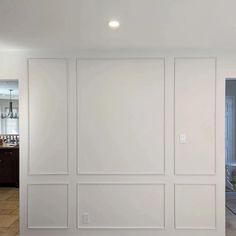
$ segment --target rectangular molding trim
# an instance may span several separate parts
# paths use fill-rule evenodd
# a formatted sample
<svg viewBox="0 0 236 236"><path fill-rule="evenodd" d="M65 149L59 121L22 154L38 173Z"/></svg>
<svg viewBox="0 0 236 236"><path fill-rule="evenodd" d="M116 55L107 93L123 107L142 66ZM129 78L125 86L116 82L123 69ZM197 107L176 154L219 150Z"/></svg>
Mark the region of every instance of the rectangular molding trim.
<svg viewBox="0 0 236 236"><path fill-rule="evenodd" d="M166 197L165 188L165 184L163 183L147 183L135 182L137 183L128 182L124 183L120 182L102 182L104 183L98 182L79 182L81 183L77 183L77 192L76 190L77 195L76 199L77 199L76 205L77 213L77 217L76 215L77 221L77 228L80 229L126 229L153 229L164 230L166 226L165 227L166 218L165 211L166 207L165 203ZM79 211L80 213L79 204L79 191L80 186L90 186L98 186L96 185L104 186L108 185L106 186L124 185L124 186L128 185L133 186L137 185L162 186L163 188L163 205L164 203L163 210L163 226L146 226L148 227L142 226L96 226L83 226L79 225Z"/></svg>
<svg viewBox="0 0 236 236"><path fill-rule="evenodd" d="M165 135L166 131L165 122L166 98L166 94L165 90L166 88L166 84L165 57L120 57L122 58L116 57L77 57L76 62L76 115L76 119L78 122L79 118L79 114L78 93L78 77L79 65L80 61L87 60L102 60L100 61L107 60L115 61L118 60L151 60L159 60L163 62L163 84L164 82L163 89L163 121L163 125L164 129L163 133L164 147L163 166L163 170L162 171L154 172L145 172L147 171L142 172L115 171L83 171L80 169L79 162L79 147L78 143L79 139L79 130L78 123L77 121L76 124L76 145L76 154L77 170L77 174L78 176L83 175L106 176L110 176L114 175L119 176L165 176L166 166L166 162L165 158L166 154Z"/></svg>
<svg viewBox="0 0 236 236"><path fill-rule="evenodd" d="M71 185L67 182L62 183L54 182L56 183L51 182L49 183L33 183L27 184L27 228L30 229L68 229L69 227L69 186ZM66 226L59 226L61 225L55 226L46 226L42 225L38 226L31 226L29 223L29 190L30 186L66 186L67 191L66 196L67 194L67 200L66 205L67 209L66 214L66 222L67 220Z"/></svg>
<svg viewBox="0 0 236 236"><path fill-rule="evenodd" d="M37 176L44 175L68 175L69 173L69 149L68 151L69 145L69 59L67 58L28 58L27 61L27 70L28 90L27 89L28 96L28 144L28 168L27 166L29 176L34 176L39 175ZM64 61L66 66L66 109L65 111L67 115L66 128L66 168L65 166L66 171L32 171L30 167L30 161L31 163L30 154L30 98L30 87L29 83L30 79L29 68L29 64L31 60L53 60Z"/></svg>
<svg viewBox="0 0 236 236"><path fill-rule="evenodd" d="M174 148L174 175L177 176L215 176L216 174L216 164L217 160L216 155L216 108L217 84L217 57L174 57L174 142L173 140ZM176 169L176 61L179 59L187 59L191 60L198 59L209 59L214 60L215 69L214 74L215 74L214 83L214 167L212 172L186 173L177 172Z"/></svg>
<svg viewBox="0 0 236 236"><path fill-rule="evenodd" d="M217 197L216 188L216 184L200 183L178 183L174 184L174 226L175 230L216 230L217 228ZM215 211L214 220L214 227L204 227L198 226L200 227L192 226L177 226L177 222L176 207L176 188L179 186L205 186L214 187L214 213Z"/></svg>

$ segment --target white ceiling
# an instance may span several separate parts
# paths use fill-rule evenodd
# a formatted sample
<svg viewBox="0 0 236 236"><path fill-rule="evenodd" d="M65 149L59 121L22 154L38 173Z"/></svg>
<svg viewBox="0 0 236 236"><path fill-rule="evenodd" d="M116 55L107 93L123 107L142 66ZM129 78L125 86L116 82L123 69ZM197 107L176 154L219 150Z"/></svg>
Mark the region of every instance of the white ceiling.
<svg viewBox="0 0 236 236"><path fill-rule="evenodd" d="M236 4L236 0L0 0L0 49L70 49L89 50L93 49L97 50L138 49L204 49L236 49L236 13L235 15ZM120 19L121 26L117 31L112 30L107 27L107 21L112 18Z"/></svg>

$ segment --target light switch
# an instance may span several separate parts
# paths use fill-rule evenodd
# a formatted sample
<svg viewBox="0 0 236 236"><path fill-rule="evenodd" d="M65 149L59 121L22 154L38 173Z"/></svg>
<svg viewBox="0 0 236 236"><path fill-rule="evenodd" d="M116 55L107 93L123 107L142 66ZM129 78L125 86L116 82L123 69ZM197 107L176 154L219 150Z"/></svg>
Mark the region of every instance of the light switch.
<svg viewBox="0 0 236 236"><path fill-rule="evenodd" d="M89 214L86 212L85 211L82 215L82 220L83 224L89 224Z"/></svg>
<svg viewBox="0 0 236 236"><path fill-rule="evenodd" d="M180 134L179 136L179 140L180 144L184 144L188 141L187 140L186 134L182 133L184 134Z"/></svg>

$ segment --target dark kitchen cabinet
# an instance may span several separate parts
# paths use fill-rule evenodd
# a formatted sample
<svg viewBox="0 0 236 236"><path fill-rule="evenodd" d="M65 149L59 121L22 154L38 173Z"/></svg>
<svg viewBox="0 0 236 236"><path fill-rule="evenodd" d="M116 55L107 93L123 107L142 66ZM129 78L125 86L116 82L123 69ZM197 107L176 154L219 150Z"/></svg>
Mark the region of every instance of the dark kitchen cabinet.
<svg viewBox="0 0 236 236"><path fill-rule="evenodd" d="M0 184L9 185L15 185L17 188L19 185L19 148L4 148L0 149Z"/></svg>

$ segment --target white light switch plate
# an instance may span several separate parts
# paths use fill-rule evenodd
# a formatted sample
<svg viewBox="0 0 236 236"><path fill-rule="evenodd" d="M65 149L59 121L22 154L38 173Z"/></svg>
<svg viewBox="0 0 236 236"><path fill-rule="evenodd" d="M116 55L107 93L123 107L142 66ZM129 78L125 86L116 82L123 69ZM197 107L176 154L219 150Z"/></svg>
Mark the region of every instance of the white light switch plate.
<svg viewBox="0 0 236 236"><path fill-rule="evenodd" d="M82 220L83 224L89 224L89 214L86 212L85 211L82 215Z"/></svg>
<svg viewBox="0 0 236 236"><path fill-rule="evenodd" d="M183 133L179 135L179 140L180 144L184 144L188 141L187 140L186 134Z"/></svg>

